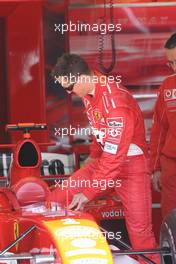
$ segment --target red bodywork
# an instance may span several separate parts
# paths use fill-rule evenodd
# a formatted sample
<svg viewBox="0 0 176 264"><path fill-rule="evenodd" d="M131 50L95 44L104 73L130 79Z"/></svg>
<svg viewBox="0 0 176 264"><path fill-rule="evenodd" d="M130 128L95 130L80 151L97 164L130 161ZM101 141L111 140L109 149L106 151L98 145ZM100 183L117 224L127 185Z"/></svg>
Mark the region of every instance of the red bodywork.
<svg viewBox="0 0 176 264"><path fill-rule="evenodd" d="M106 244L105 239L99 230L97 225L91 216L85 213L73 212L66 209L58 208L58 205L48 204L46 202L50 193L49 186L40 178L41 155L38 145L35 141L31 139L30 132L32 130L47 129L45 124L23 123L15 125L7 125L7 129L14 130L23 130L23 139L17 142L13 152L13 159L9 173L10 182L9 187L0 188L0 233L1 231L0 245L1 255L4 256L1 252L14 253L14 261L18 258L18 254L23 257L22 263L31 263L25 256L26 252L31 257L35 255L46 258L46 257L53 258L49 263L55 263L59 264L64 263L71 263L71 258L80 261L80 259L89 258L90 262L86 263L92 263L91 259L95 261L95 257L92 252L86 253L81 256L78 254L74 255L74 250L79 250L80 246L72 246L80 239L86 243L86 236L85 231L81 234L81 230L86 229L93 230L101 235L102 241L99 236L96 238L97 242L92 240L96 246L95 251L100 247L107 252L107 256L103 257L112 264L112 257L109 248ZM76 234L71 232L65 235L66 227L72 231L76 228L80 229L80 233ZM22 240L7 249L9 245L25 234ZM102 260L102 257L96 253L98 258ZM73 252L73 256L69 256L69 252ZM46 259L41 263L48 263ZM30 228L30 232L26 233ZM70 246L66 245L70 242ZM100 239L100 244L97 240ZM67 258L64 256L68 254ZM90 241L88 234L88 240Z"/></svg>
<svg viewBox="0 0 176 264"><path fill-rule="evenodd" d="M47 255L54 255L56 260L51 263L61 264L62 263L68 263L61 260L60 252L59 252L55 238L55 234L46 229L44 222L64 221L64 219L68 219L68 217L76 220L83 219L92 220L91 216L82 213L73 215L74 213L66 214L64 210L54 213L47 211L39 213L35 213L35 211L27 212L24 211L20 208L15 208L11 206L12 199L8 200L9 208L1 207L0 214L0 230L1 234L0 245L1 251L16 239L24 232L29 228L35 226L34 230L22 240L22 242L17 243L13 248L8 251L15 254L24 253L38 254ZM6 196L6 189L0 191L1 192L0 205L2 205L2 201L6 198L2 198L2 196ZM30 263L28 260L24 260L19 263ZM15 195L13 199L17 201ZM32 208L35 209L35 206Z"/></svg>

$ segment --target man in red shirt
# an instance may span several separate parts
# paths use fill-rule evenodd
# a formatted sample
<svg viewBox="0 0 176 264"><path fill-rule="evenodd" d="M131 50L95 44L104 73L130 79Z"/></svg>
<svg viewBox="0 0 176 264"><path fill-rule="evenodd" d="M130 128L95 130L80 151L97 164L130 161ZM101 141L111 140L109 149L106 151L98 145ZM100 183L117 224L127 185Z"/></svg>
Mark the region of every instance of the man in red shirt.
<svg viewBox="0 0 176 264"><path fill-rule="evenodd" d="M93 143L90 149L90 155L89 160L84 167L80 169L71 176L66 185L64 182L52 192L50 200L60 202L58 203L66 205L66 198L69 202L69 209L81 210L87 202L104 194L114 189L120 197L124 207L127 229L133 248L135 249L156 248L156 242L152 231L151 218L151 199L150 178L147 166L145 136L143 118L137 103L126 89L112 80L108 82L108 78L104 76L107 80L107 83L101 83L101 74L92 71L84 60L80 56L72 54L64 54L58 60L53 72L56 79L63 87L68 92L73 92L83 100L94 138ZM159 263L159 256L153 255L152 259ZM142 259L139 263L145 263Z"/></svg>
<svg viewBox="0 0 176 264"><path fill-rule="evenodd" d="M164 218L172 209L176 208L176 145L176 32L166 41L165 48L167 60L167 65L171 68L174 73L165 79L160 88L158 98L155 106L154 113L153 124L151 132L151 163L153 174L153 186L156 191L161 191L161 202L162 214Z"/></svg>

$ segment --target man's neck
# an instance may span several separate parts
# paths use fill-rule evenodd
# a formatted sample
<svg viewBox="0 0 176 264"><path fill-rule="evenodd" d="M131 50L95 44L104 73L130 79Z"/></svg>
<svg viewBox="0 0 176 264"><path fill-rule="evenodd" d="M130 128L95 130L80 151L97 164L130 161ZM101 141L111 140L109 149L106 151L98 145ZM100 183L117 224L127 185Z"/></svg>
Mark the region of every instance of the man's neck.
<svg viewBox="0 0 176 264"><path fill-rule="evenodd" d="M92 87L92 90L91 88L88 94L89 95L93 97L94 97L95 91L95 83Z"/></svg>

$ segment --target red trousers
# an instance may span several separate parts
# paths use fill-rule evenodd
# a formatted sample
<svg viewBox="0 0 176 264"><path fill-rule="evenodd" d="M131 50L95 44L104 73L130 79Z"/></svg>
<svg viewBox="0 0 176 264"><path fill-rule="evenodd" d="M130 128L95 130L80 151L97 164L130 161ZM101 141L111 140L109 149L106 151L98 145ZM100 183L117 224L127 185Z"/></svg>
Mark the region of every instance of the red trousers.
<svg viewBox="0 0 176 264"><path fill-rule="evenodd" d="M152 231L151 216L151 196L150 177L148 173L148 169L146 159L142 154L138 156L132 156L128 157L122 165L120 175L117 175L118 179L121 179L121 187L116 187L115 190L118 195L121 199L125 212L125 216L126 224L128 232L133 249L137 249L156 248L156 242ZM85 186L79 186L82 179L91 181L91 176L96 167L96 160L90 164L85 165L85 166L76 172L69 178L74 181L64 188L63 189L63 185L56 188L52 193L50 199L52 201L56 201L62 205L66 205L66 194L67 194L69 202L72 200L73 195L77 193L81 193ZM149 257L158 264L160 263L158 255L153 255ZM140 263L143 264L147 262L145 262L139 258ZM76 182L79 183L76 186Z"/></svg>
<svg viewBox="0 0 176 264"><path fill-rule="evenodd" d="M161 195L161 202L162 216L164 217L169 213L173 210L172 209L176 208L176 164L176 157L175 159L166 157L167 156L162 155L160 158L161 170L161 184L162 188Z"/></svg>

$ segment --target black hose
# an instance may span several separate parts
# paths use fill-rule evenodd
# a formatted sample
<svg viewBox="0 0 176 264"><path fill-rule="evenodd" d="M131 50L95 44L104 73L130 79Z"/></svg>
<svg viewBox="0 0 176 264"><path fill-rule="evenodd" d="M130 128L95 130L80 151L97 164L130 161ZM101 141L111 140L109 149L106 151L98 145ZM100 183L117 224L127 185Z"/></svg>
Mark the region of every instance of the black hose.
<svg viewBox="0 0 176 264"><path fill-rule="evenodd" d="M104 58L103 59L104 43L104 34L100 34L102 33L100 31L99 40L99 53L98 60L100 69L102 72L103 73L107 74L112 71L115 65L116 61L116 57L115 42L115 33L113 30L111 33L110 39L111 37L111 52L112 50L111 57L111 63L109 67L105 67L103 62ZM113 0L110 0L109 4L110 6L110 23L114 25L114 21L113 4ZM104 0L104 16L100 17L100 23L105 23L106 12L106 0Z"/></svg>

